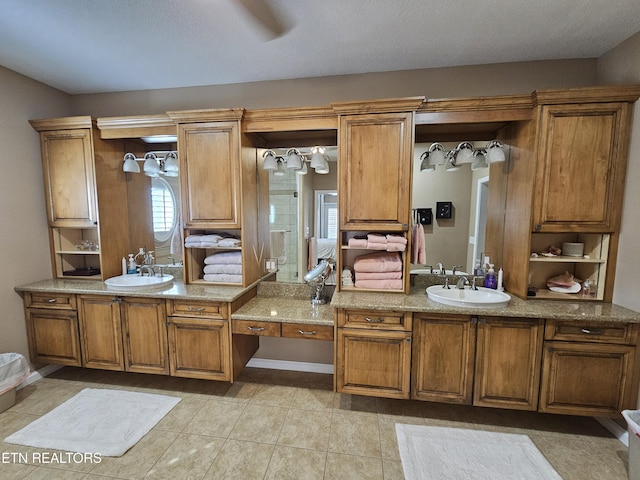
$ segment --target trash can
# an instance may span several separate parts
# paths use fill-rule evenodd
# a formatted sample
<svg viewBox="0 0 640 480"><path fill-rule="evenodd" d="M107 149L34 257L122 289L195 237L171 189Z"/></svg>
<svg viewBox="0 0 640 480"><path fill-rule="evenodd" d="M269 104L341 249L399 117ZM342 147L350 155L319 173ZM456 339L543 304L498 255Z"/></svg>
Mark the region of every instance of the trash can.
<svg viewBox="0 0 640 480"><path fill-rule="evenodd" d="M0 413L15 405L15 391L17 386L21 383L30 375L30 369L28 363L25 357L18 353L4 353L0 355Z"/></svg>
<svg viewBox="0 0 640 480"><path fill-rule="evenodd" d="M628 429L628 474L630 480L640 480L640 410L625 410L621 412L627 423Z"/></svg>

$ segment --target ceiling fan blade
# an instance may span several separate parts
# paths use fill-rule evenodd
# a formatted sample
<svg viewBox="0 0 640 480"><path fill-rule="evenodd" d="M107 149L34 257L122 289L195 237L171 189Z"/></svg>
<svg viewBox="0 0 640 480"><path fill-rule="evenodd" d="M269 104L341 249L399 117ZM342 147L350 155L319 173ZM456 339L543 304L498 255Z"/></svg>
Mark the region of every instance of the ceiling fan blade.
<svg viewBox="0 0 640 480"><path fill-rule="evenodd" d="M262 30L268 34L270 38L277 38L287 32L292 27L283 17L278 15L270 5L268 0L235 0L243 9L255 22Z"/></svg>

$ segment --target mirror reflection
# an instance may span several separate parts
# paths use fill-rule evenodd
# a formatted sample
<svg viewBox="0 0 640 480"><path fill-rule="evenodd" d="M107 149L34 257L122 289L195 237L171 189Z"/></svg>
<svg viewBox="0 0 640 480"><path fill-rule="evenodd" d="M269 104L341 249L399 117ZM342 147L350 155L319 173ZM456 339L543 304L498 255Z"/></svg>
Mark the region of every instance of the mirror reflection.
<svg viewBox="0 0 640 480"><path fill-rule="evenodd" d="M275 161L269 169L269 221L271 257L278 260L278 270L275 281L289 283L303 283L303 276L323 259L336 259L337 225L337 146L323 146L325 164L318 158L314 159L315 147L280 149L274 149L263 152L260 158L274 157ZM303 169L287 168L287 153L294 149L305 158ZM326 280L326 284L336 284L334 275Z"/></svg>
<svg viewBox="0 0 640 480"><path fill-rule="evenodd" d="M424 264L413 257L411 271L418 273L429 273L430 269L426 265L435 267L441 262L447 270L452 270L455 265L458 271L472 273L476 262L483 254L491 255L485 249L485 236L489 182L489 168L487 164L475 164L472 170L473 155L456 165L451 165L446 153L456 149L459 143L442 143L444 162L425 167L425 151L440 151L440 147L431 149L433 143L416 143L414 151L412 207L414 211L414 224L417 220L417 209L431 209L431 223L422 225L424 232ZM483 146L487 142L473 142ZM414 244L420 239L414 238Z"/></svg>
<svg viewBox="0 0 640 480"><path fill-rule="evenodd" d="M180 265L182 261L182 250L180 228L180 199L178 163L174 145L154 145L152 150L148 146L136 144L125 156L123 167L126 173L127 185L130 242L131 252L136 253L141 246L153 253L157 265Z"/></svg>

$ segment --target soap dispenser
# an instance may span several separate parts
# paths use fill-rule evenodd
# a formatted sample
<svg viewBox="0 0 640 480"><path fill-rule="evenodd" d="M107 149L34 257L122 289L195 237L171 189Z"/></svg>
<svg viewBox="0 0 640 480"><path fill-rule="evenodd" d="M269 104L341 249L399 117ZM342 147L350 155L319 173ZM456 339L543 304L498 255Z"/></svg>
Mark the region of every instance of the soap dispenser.
<svg viewBox="0 0 640 480"><path fill-rule="evenodd" d="M137 267L136 263L134 259L134 255L133 254L129 254L128 268L127 273L130 274L136 274L137 272Z"/></svg>
<svg viewBox="0 0 640 480"><path fill-rule="evenodd" d="M497 289L497 280L493 264L489 264L489 269L485 277L485 287L493 289Z"/></svg>

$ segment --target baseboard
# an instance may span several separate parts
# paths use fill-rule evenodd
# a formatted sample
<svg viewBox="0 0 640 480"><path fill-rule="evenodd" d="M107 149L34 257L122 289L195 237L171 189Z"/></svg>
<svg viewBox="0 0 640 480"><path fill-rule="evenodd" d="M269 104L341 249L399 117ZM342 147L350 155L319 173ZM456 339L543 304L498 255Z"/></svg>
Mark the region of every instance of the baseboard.
<svg viewBox="0 0 640 480"><path fill-rule="evenodd" d="M50 364L38 370L31 373L17 388L18 390L27 386L55 372L64 367L61 365Z"/></svg>
<svg viewBox="0 0 640 480"><path fill-rule="evenodd" d="M334 368L333 364L328 364L305 362L278 360L257 358L253 357L247 364L248 367L269 369L297 371L314 373L333 374L334 372Z"/></svg>
<svg viewBox="0 0 640 480"><path fill-rule="evenodd" d="M606 429L612 433L612 435L622 442L626 446L628 446L628 431L626 430L612 419L605 417L594 417L599 423L603 425Z"/></svg>

